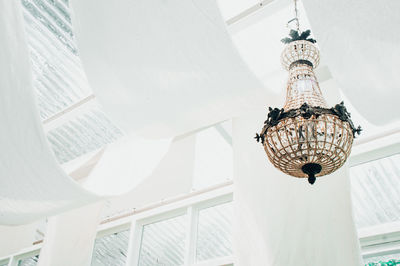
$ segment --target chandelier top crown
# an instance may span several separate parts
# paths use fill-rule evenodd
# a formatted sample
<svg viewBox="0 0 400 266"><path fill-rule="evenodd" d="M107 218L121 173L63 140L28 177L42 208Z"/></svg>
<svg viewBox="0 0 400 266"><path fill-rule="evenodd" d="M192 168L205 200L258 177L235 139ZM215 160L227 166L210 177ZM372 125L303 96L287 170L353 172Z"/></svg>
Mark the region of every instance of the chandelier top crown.
<svg viewBox="0 0 400 266"><path fill-rule="evenodd" d="M280 40L285 44L288 44L295 41L302 40L308 41L312 43L316 43L316 40L312 38L310 38L311 32L309 29L300 33L300 31L291 29L289 35L289 37L286 37Z"/></svg>

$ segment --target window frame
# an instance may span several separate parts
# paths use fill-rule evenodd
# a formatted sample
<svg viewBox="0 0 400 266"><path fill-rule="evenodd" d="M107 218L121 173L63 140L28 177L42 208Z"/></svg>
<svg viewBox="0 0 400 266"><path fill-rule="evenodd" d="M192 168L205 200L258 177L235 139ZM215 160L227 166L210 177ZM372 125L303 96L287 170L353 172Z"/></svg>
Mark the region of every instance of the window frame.
<svg viewBox="0 0 400 266"><path fill-rule="evenodd" d="M357 230L361 251L363 259L379 256L389 255L396 253L400 253L400 221L397 222L380 224L375 226L362 228ZM374 138L359 143L355 142L351 156L349 157L348 168L355 166L381 159L395 155L400 153L400 132L388 132L391 133L383 137Z"/></svg>

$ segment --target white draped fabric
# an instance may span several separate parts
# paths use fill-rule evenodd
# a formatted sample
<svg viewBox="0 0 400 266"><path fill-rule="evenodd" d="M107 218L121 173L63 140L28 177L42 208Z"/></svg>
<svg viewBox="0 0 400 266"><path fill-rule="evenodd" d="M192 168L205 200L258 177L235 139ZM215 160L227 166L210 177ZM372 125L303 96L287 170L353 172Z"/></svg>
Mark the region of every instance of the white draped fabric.
<svg viewBox="0 0 400 266"><path fill-rule="evenodd" d="M318 178L315 184L311 186L306 179L297 179L284 174L275 169L268 160L261 144L255 142L252 137L259 129L260 124L265 118L265 110L261 110L253 115L238 118L233 120L233 145L235 170L234 181L234 196L236 207L235 228L234 233L235 255L237 259L237 265L254 266L264 265L273 266L285 266L289 265L306 266L314 265L335 266L339 265L358 266L362 265L356 229L353 220L351 207L350 188L347 170L344 168L329 176Z"/></svg>
<svg viewBox="0 0 400 266"><path fill-rule="evenodd" d="M38 113L32 86L31 71L23 27L19 1L0 1L0 72L0 123L3 128L0 140L0 224L22 224L94 201L105 195L113 195L125 192L149 175L168 149L169 140L149 141L140 141L136 138L122 139L120 144L111 145L110 149L106 149L99 171L94 171L86 180L88 191L71 179L59 166L46 140ZM107 156L115 153L130 154L127 158L122 159L116 156ZM117 179L111 177L111 172L118 175ZM147 154L142 154L145 149Z"/></svg>
<svg viewBox="0 0 400 266"><path fill-rule="evenodd" d="M86 266L90 265L93 246L97 231L97 226L100 221L100 214L102 207L103 209L104 202L99 202L97 203L78 208L50 218L47 225L46 234L40 254L38 266L69 266L73 265L80 266Z"/></svg>
<svg viewBox="0 0 400 266"><path fill-rule="evenodd" d="M239 57L226 30L226 26L220 15L216 1L212 0L202 0L188 1L174 0L165 2L154 0L123 0L114 5L105 0L88 0L84 1L72 1L74 27L80 56L91 86L100 102L115 123L125 131L131 129L144 135L154 137L179 135L232 117L255 106L264 104L265 99L274 97L254 77Z"/></svg>
<svg viewBox="0 0 400 266"><path fill-rule="evenodd" d="M241 60L231 42L215 1L203 1L193 2L171 1L167 4L156 1L123 1L116 5L110 5L105 1L78 1L74 4L79 40L78 44L91 85L95 88L96 95L114 120L129 135L106 148L99 162L89 176L80 185L71 179L58 165L44 135L32 87L31 72L19 1L2 1L1 5L0 46L0 69L1 107L0 122L6 130L2 131L0 158L0 171L2 176L0 186L0 224L22 224L92 202L103 196L117 195L128 191L149 175L168 149L169 140L144 141L132 136L136 133L143 133L158 137L176 135L214 123L250 109L264 102L269 94L253 76Z"/></svg>
<svg viewBox="0 0 400 266"><path fill-rule="evenodd" d="M114 215L135 208L139 208L155 202L159 202L165 199L190 192L193 182L195 155L195 144L196 138L194 133L190 135L178 137L173 140L170 149L150 176L145 180L136 186L136 188L123 195L109 199L103 213L105 217Z"/></svg>
<svg viewBox="0 0 400 266"><path fill-rule="evenodd" d="M342 0L333 1L327 0L303 0L303 5L307 13L307 16L322 53L323 60L328 66L333 76L354 107L368 120L375 124L382 125L399 119L398 112L398 100L400 96L400 52L398 48L400 44L400 35L396 33L400 24L400 2L391 0L373 1L356 0L352 1Z"/></svg>

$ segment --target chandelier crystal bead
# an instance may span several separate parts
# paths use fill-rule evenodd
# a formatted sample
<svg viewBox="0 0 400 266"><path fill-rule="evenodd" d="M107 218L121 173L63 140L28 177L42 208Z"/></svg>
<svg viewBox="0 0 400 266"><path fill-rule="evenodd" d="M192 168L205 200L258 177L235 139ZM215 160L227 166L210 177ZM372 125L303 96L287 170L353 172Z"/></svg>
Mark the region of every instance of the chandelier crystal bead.
<svg viewBox="0 0 400 266"><path fill-rule="evenodd" d="M343 103L337 104L334 108L329 108L323 96L313 69L319 65L320 55L314 39L307 39L310 33L309 29L301 34L292 30L290 34L291 38L282 39L287 44L282 53L281 58L282 66L289 71L286 99L283 109L269 108L268 117L260 134L256 134L256 139L261 142L270 161L276 168L289 175L300 178L308 178L309 183L313 184L318 177L332 173L341 167L346 161L351 151L352 144L356 133L360 134L361 128L355 128Z"/></svg>

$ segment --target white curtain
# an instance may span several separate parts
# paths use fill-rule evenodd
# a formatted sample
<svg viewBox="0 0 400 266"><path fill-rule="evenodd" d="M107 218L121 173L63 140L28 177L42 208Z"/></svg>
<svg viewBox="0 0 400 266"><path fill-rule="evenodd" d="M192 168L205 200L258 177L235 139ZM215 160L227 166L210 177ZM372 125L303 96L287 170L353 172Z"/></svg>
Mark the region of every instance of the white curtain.
<svg viewBox="0 0 400 266"><path fill-rule="evenodd" d="M2 59L0 63L0 122L5 129L1 131L0 148L0 224L22 224L92 202L104 196L114 195L129 191L151 173L168 149L169 141L145 142L132 135L141 134L152 136L173 136L214 123L253 108L265 98L270 95L253 76L241 60L232 44L215 2L210 0L200 1L133 1L124 0L112 5L107 1L77 1L73 3L77 25L78 44L85 68L96 95L114 120L127 134L127 138L106 148L102 158L82 186L73 181L58 165L47 143L37 111L31 77L31 72L19 1L1 1L0 6L0 55Z"/></svg>
<svg viewBox="0 0 400 266"><path fill-rule="evenodd" d="M73 21L80 56L90 84L100 102L116 124L127 132L129 128L146 136L154 137L179 135L232 117L263 103L262 99L274 97L255 78L240 58L227 32L225 23L221 17L216 1L208 0L183 1L179 0L164 1L152 0L122 0L112 4L106 0L94 0L78 1L71 2L74 13Z"/></svg>
<svg viewBox="0 0 400 266"><path fill-rule="evenodd" d="M152 203L159 202L164 199L190 192L192 187L195 153L195 134L178 137L174 139L168 152L151 175L129 192L123 195L109 199L104 210L103 215L108 216L135 208L139 208Z"/></svg>
<svg viewBox="0 0 400 266"><path fill-rule="evenodd" d="M106 195L113 195L128 191L149 175L167 151L169 146L169 140L146 141L130 136L123 139L107 148L98 166L99 170L95 169L85 182L88 189L84 188L67 176L57 163L44 135L43 129L38 114L32 83L28 52L23 28L20 1L0 1L0 122L2 126L0 144L0 224L22 224L92 202ZM121 159L115 154L127 156ZM110 173L114 173L117 177L113 179Z"/></svg>
<svg viewBox="0 0 400 266"><path fill-rule="evenodd" d="M366 119L375 124L380 125L399 120L398 109L398 100L400 96L400 77L398 73L400 69L400 35L396 33L400 24L400 2L391 0L374 1L352 0L354 1L340 0L333 1L327 0L302 0L309 21L322 53L323 60L328 66L334 78L352 104Z"/></svg>

